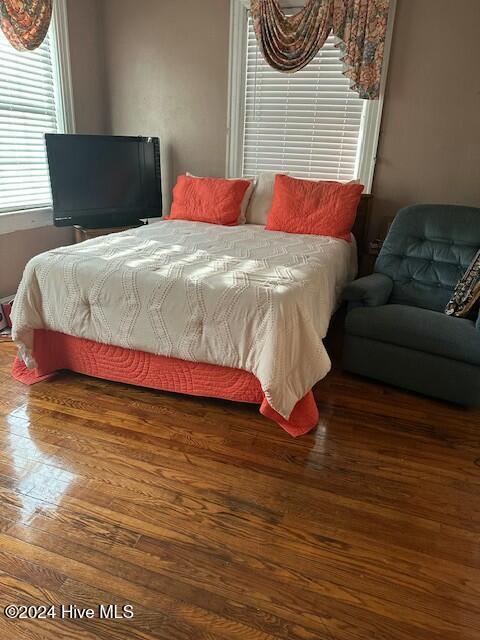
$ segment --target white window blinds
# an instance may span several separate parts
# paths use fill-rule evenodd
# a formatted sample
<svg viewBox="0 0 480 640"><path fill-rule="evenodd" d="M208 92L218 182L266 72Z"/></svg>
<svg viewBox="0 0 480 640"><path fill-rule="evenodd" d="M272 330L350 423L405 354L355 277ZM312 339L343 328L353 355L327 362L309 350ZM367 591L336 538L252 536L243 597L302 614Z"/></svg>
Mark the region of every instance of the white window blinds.
<svg viewBox="0 0 480 640"><path fill-rule="evenodd" d="M18 52L9 43L0 31L0 212L51 206L51 195L44 139L44 133L58 131L58 124L55 94L55 80L51 36L47 36L41 47L31 52Z"/></svg>
<svg viewBox="0 0 480 640"><path fill-rule="evenodd" d="M244 126L243 175L252 176L264 171L286 172L298 177L347 181L356 178L359 143L364 101L358 98L357 94L349 89L349 81L342 73L341 52L335 46L335 38L331 36L312 62L304 69L294 74L286 74L276 71L266 64L258 46L250 17L248 23L245 118Z"/></svg>

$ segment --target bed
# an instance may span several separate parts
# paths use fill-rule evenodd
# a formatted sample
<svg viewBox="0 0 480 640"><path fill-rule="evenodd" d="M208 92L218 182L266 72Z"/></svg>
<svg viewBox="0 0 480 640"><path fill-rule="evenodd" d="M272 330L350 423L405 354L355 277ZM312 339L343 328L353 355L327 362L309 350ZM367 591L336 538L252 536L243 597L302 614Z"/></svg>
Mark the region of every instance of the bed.
<svg viewBox="0 0 480 640"><path fill-rule="evenodd" d="M295 437L315 428L319 415L310 389L328 373L331 365L323 340L345 284L355 277L357 264L355 243L328 237L267 231L263 227L250 224L230 227L180 220L169 220L49 251L33 258L27 266L13 308L13 336L20 349L12 374L27 385L52 377L57 370L68 369L88 375L165 390L258 403L262 412Z"/></svg>

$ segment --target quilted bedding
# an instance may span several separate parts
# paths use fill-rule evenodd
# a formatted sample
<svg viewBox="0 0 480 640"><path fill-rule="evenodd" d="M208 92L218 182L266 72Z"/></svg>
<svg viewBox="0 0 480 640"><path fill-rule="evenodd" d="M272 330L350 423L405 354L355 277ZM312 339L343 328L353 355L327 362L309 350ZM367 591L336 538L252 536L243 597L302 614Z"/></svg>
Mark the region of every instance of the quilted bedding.
<svg viewBox="0 0 480 640"><path fill-rule="evenodd" d="M296 405L330 369L330 360L322 342L344 285L356 275L355 244L332 238L271 232L255 225L228 227L185 221L165 221L136 229L49 251L33 258L27 266L15 300L13 315L13 336L29 369L36 366L32 353L34 329L46 329L97 342L195 362L213 364L244 370L256 376L271 407L287 420Z"/></svg>

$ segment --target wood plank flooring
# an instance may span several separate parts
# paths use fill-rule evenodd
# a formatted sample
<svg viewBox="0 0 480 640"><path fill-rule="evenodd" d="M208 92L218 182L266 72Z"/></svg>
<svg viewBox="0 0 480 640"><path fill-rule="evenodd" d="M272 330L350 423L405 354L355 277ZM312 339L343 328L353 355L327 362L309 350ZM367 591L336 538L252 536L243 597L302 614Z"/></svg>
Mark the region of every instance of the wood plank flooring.
<svg viewBox="0 0 480 640"><path fill-rule="evenodd" d="M317 431L296 441L258 414L255 406L160 393L71 374L28 388L11 379L9 371L15 348L0 343L0 639L21 639L310 640L478 640L480 636L480 413L457 408L335 371L316 390L322 421ZM134 619L7 620L2 611L10 604L92 607L102 604L133 605Z"/></svg>

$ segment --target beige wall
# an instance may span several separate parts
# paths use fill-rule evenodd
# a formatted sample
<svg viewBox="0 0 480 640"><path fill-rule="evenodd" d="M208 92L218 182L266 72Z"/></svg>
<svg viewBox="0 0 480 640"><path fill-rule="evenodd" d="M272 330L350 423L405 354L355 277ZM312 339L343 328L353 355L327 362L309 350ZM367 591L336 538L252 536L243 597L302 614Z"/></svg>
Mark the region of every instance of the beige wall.
<svg viewBox="0 0 480 640"><path fill-rule="evenodd" d="M47 250L72 243L72 230L67 228L59 229L52 226L5 234L0 234L0 253L2 265L0 271L0 298L15 293L21 278L26 263L34 256Z"/></svg>
<svg viewBox="0 0 480 640"><path fill-rule="evenodd" d="M480 56L480 0L399 0L374 188L374 201L371 237L375 236L384 216L391 216L403 206L420 201L455 202L480 205L480 77L478 71ZM143 134L160 135L163 145L164 191L167 196L175 177L186 170L205 175L224 175L227 109L229 5L228 0L137 0L135 18L131 19L129 0L103 0L109 19L105 23L106 72L111 132L118 134Z"/></svg>
<svg viewBox="0 0 480 640"><path fill-rule="evenodd" d="M77 132L82 133L101 133L105 131L106 110L105 112L103 43L102 30L102 8L100 0L68 0L68 11L71 64ZM73 229L58 229L50 226L0 235L0 257L2 266L0 270L0 298L9 295L15 291L21 278L25 264L34 256L44 251L73 242Z"/></svg>
<svg viewBox="0 0 480 640"><path fill-rule="evenodd" d="M160 136L162 147L163 190L166 202L163 210L168 210L172 185L178 174L187 171L194 173L223 176L225 172L227 115L229 0L136 0L133 18L130 0L105 0L104 5L109 17L105 22L106 73L109 102L111 131L116 134Z"/></svg>
<svg viewBox="0 0 480 640"><path fill-rule="evenodd" d="M133 20L130 0L68 0L72 72L78 132L159 135L162 141L164 186L168 209L171 186L177 175L187 170L206 175L223 175L225 170L227 113L229 0L136 0ZM480 206L480 77L478 73L480 0L399 0L374 187L374 217L370 236L375 237L383 216L392 216L401 206L420 201L456 202ZM0 236L0 257L10 268L0 270L0 296L11 293L27 260L40 251L71 241L71 232L50 227Z"/></svg>
<svg viewBox="0 0 480 640"><path fill-rule="evenodd" d="M103 13L101 0L67 0L71 67L77 133L89 133L98 134L105 133L107 121L105 94L105 74L103 36Z"/></svg>
<svg viewBox="0 0 480 640"><path fill-rule="evenodd" d="M480 0L398 0L398 4L379 152L373 189L375 222L371 235L375 234L382 216L392 216L403 206L417 202L450 202L480 206L480 75L478 67L480 59Z"/></svg>

